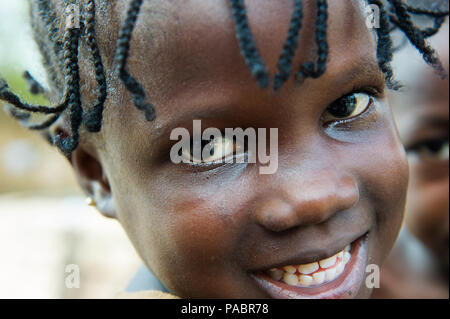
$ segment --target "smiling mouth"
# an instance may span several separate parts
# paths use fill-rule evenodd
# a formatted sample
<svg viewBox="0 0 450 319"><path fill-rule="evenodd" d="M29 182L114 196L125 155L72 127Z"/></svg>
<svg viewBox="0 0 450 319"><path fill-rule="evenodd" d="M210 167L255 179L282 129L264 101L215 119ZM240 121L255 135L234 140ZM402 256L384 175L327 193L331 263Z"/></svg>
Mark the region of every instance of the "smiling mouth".
<svg viewBox="0 0 450 319"><path fill-rule="evenodd" d="M358 293L364 277L367 258L367 236L363 236L349 244L340 251L329 257L306 264L289 265L273 268L269 270L257 272L252 276L263 289L273 298L287 298L291 299L310 298L352 298Z"/></svg>
<svg viewBox="0 0 450 319"><path fill-rule="evenodd" d="M331 282L338 278L344 271L346 264L351 260L351 243L342 250L333 256L312 263L296 265L290 265L279 268L274 268L265 272L268 275L274 280L283 282L291 286L304 287L312 287L317 286Z"/></svg>

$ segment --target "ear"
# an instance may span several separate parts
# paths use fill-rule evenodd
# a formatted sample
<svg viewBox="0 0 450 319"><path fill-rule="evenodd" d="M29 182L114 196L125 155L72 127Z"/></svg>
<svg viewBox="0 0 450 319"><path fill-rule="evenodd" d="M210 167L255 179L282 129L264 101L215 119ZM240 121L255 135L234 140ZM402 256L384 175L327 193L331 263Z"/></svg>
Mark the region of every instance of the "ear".
<svg viewBox="0 0 450 319"><path fill-rule="evenodd" d="M105 174L101 162L92 153L88 152L81 143L71 155L69 159L73 167L79 183L85 193L94 200L95 206L105 217L116 218L116 209L109 182Z"/></svg>

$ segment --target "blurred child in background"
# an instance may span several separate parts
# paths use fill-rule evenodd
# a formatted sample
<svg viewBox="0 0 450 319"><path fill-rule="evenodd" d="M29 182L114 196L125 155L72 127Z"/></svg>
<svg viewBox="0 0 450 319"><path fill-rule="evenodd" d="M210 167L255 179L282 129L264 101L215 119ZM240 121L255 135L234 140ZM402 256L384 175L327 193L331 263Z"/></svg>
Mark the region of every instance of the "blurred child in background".
<svg viewBox="0 0 450 319"><path fill-rule="evenodd" d="M391 97L391 103L403 143L407 152L410 165L410 178L404 228L392 253L382 270L380 289L374 291L374 297L383 298L448 298L449 244L449 84L448 78L442 79L435 73L427 69L420 57L410 48L404 48L395 59L396 76L405 87L402 93L394 93ZM429 41L436 48L447 71L449 60L449 27L447 22L441 31Z"/></svg>

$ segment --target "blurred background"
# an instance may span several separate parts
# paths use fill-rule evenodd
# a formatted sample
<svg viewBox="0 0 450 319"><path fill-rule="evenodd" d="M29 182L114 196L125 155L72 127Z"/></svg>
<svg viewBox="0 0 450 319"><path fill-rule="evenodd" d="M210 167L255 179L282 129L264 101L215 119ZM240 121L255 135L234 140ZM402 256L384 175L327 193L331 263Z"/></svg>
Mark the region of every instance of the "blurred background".
<svg viewBox="0 0 450 319"><path fill-rule="evenodd" d="M108 298L123 290L140 265L140 261L119 224L113 220L104 218L85 202L85 198L78 187L67 160L38 135L26 130L2 111L3 107L0 101L0 298ZM30 96L25 81L22 77L24 70L28 70L40 83L45 83L44 71L40 63L40 55L32 39L28 18L28 5L26 0L0 0L0 73L8 82L13 91L18 93L25 101L36 103L47 103L44 98ZM66 279L71 273L66 273L66 265L78 264L80 272L80 288L66 288Z"/></svg>

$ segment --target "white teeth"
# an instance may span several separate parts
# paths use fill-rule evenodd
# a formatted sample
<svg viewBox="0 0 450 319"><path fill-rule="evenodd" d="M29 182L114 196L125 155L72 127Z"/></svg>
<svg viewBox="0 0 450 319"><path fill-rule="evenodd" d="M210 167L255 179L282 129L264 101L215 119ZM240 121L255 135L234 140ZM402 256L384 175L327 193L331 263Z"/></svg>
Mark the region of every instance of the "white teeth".
<svg viewBox="0 0 450 319"><path fill-rule="evenodd" d="M351 245L350 244L346 246L344 250L347 252L349 252L351 249Z"/></svg>
<svg viewBox="0 0 450 319"><path fill-rule="evenodd" d="M303 286L305 287L309 287L312 283L313 281L313 277L306 275L301 275L299 279L299 283Z"/></svg>
<svg viewBox="0 0 450 319"><path fill-rule="evenodd" d="M335 268L336 270L336 277L340 275L344 271L345 265L342 261L338 263Z"/></svg>
<svg viewBox="0 0 450 319"><path fill-rule="evenodd" d="M320 271L318 272L313 274L313 277L315 284L319 285L322 284L325 280L325 271Z"/></svg>
<svg viewBox="0 0 450 319"><path fill-rule="evenodd" d="M285 273L283 277L283 281L284 280L286 284L290 285L294 285L294 286L298 284L299 280L297 276L293 274Z"/></svg>
<svg viewBox="0 0 450 319"><path fill-rule="evenodd" d="M284 273L283 270L274 268L269 271L269 275L270 275L272 279L276 280L280 280L282 278Z"/></svg>
<svg viewBox="0 0 450 319"><path fill-rule="evenodd" d="M296 273L297 269L296 267L292 266L284 266L283 268L287 273L292 274Z"/></svg>
<svg viewBox="0 0 450 319"><path fill-rule="evenodd" d="M332 268L325 270L325 277L327 281L331 281L335 279L336 277L336 268Z"/></svg>
<svg viewBox="0 0 450 319"><path fill-rule="evenodd" d="M301 265L298 268L299 272L303 274L310 274L318 270L319 269L319 265L318 262L314 262L312 263Z"/></svg>
<svg viewBox="0 0 450 319"><path fill-rule="evenodd" d="M337 255L335 255L333 256L319 261L321 267L324 268L328 268L335 265L336 261Z"/></svg>
<svg viewBox="0 0 450 319"><path fill-rule="evenodd" d="M344 263L348 263L349 259L350 261L351 255L348 251L345 251L344 254L343 261Z"/></svg>
<svg viewBox="0 0 450 319"><path fill-rule="evenodd" d="M339 277L344 272L346 265L351 258L350 249L350 245L347 245L343 250L333 256L324 259L317 262L299 265L291 265L270 269L267 273L271 278L277 281L283 280L287 285L306 287L315 286L327 283L332 281Z"/></svg>

